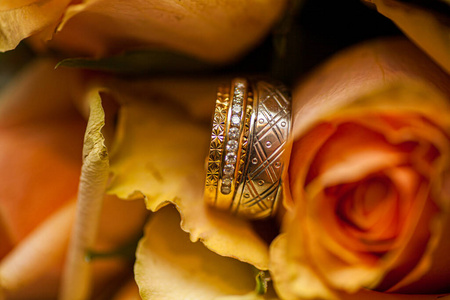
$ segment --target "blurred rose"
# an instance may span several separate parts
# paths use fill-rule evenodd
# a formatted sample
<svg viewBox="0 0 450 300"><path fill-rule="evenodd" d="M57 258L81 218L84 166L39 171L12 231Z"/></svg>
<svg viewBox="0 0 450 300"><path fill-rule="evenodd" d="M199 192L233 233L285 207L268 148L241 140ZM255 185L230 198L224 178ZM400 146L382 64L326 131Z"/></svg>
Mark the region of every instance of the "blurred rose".
<svg viewBox="0 0 450 300"><path fill-rule="evenodd" d="M1 171L0 203L0 298L13 299L52 299L56 297L75 213L75 203L80 176L83 135L86 128L86 121L76 109L74 103L83 89L82 74L72 70L54 70L54 61L41 61L33 64L22 74L1 94L0 105L0 167ZM99 236L93 250L101 252L111 251L126 243L139 232L146 214L145 206L140 202L125 202L113 197L106 197L99 226ZM95 292L101 291L109 281L130 268L132 260L116 259L93 260ZM115 221L121 219L121 224Z"/></svg>
<svg viewBox="0 0 450 300"><path fill-rule="evenodd" d="M126 1L96 0L74 1L63 0L41 1L23 1L16 2L10 1L0 5L0 22L2 34L0 38L0 50L4 51L14 48L22 40L33 35L34 45L52 39L51 46L75 55L102 56L113 54L125 50L140 48L147 48L169 49L212 61L220 62L235 59L260 41L281 15L287 1L271 0L258 1L252 0L212 1L208 0L196 1L144 1L140 0Z"/></svg>
<svg viewBox="0 0 450 300"><path fill-rule="evenodd" d="M271 245L271 269L278 294L284 299L346 298L365 299L396 298L389 294L378 294L364 289L400 294L405 293L430 294L450 292L450 260L448 254L450 243L447 237L450 232L450 77L405 39L386 39L363 44L338 55L319 69L293 91L294 143L289 173L292 198L286 201L288 211L283 234Z"/></svg>

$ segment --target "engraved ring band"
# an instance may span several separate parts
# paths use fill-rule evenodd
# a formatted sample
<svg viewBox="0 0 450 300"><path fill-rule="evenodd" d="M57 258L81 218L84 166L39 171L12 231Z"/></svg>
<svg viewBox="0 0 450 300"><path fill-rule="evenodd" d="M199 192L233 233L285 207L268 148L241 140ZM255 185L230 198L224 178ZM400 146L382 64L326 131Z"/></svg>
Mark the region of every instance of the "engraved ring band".
<svg viewBox="0 0 450 300"><path fill-rule="evenodd" d="M283 186L286 175L292 143L290 139L291 123L291 101L288 89L281 84L265 80L251 80L243 78L234 78L229 85L219 87L218 89L214 113L209 152L207 159L204 199L206 203L212 206L249 219L260 219L274 216L278 204L283 196Z"/></svg>

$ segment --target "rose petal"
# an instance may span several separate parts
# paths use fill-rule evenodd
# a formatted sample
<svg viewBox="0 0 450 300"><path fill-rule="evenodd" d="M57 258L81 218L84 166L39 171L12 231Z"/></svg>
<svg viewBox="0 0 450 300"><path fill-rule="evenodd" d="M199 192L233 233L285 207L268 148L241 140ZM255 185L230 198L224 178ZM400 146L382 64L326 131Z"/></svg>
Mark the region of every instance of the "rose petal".
<svg viewBox="0 0 450 300"><path fill-rule="evenodd" d="M274 286L278 294L283 299L299 299L299 295L306 299L337 299L330 289L325 284L316 271L309 264L307 255L303 252L299 251L294 257L290 257L291 253L287 253L287 244L288 242L286 234L281 234L271 243L270 254L270 271L274 282ZM303 247L300 243L299 246Z"/></svg>
<svg viewBox="0 0 450 300"><path fill-rule="evenodd" d="M233 259L220 256L210 251L201 244L191 242L187 234L179 229L179 216L173 208L167 207L154 214L146 226L144 238L140 242L137 252L137 259L135 267L135 277L140 289L140 294L143 299L214 299L219 296L244 294L253 290L255 285L253 271L250 265L245 264Z"/></svg>
<svg viewBox="0 0 450 300"><path fill-rule="evenodd" d="M166 48L209 60L221 62L234 59L259 41L267 32L280 15L285 7L287 1L267 0L260 1L252 0L241 1L237 0L224 2L207 0L197 1L146 1L138 0L125 2L121 1L85 0L79 4L70 6L67 11L52 44L57 47L93 56L103 56L126 49L148 47Z"/></svg>
<svg viewBox="0 0 450 300"><path fill-rule="evenodd" d="M321 189L315 185L326 186L335 185L344 182L356 181L364 177L368 174L382 170L388 166L400 164L404 156L402 152L385 142L382 135L359 126L355 126L352 124L341 124L335 126L337 127L333 135L329 137L327 141L316 154L314 159L315 163L311 166L311 170L305 183L310 187L312 195L316 193L312 191ZM347 150L352 149L351 153Z"/></svg>
<svg viewBox="0 0 450 300"><path fill-rule="evenodd" d="M442 212L438 218L431 225L431 239L422 260L410 274L402 281L401 285L394 287L395 290L400 293L406 291L413 291L417 293L426 293L432 287L438 292L445 292L448 288L448 279L450 276L450 269L449 271L450 259L448 255L450 248L450 242L448 238L450 230L450 216L448 204L442 208L441 206Z"/></svg>
<svg viewBox="0 0 450 300"><path fill-rule="evenodd" d="M317 117L323 118L325 116L335 117L333 112L360 98L365 94L391 83L407 80L420 81L447 96L450 92L450 87L448 83L448 76L424 54L408 41L402 38L387 38L364 43L338 54L331 60L317 69L300 85L293 90L293 136L294 140L311 128L312 124L317 122ZM435 91L428 95L429 89L425 92L421 92L420 96L432 101L429 106L427 101L420 101L409 103L406 97L400 102L384 101L380 102L380 108L388 102L390 110L398 111L396 104L407 105L411 110L416 106L416 111L427 110L427 107L433 107ZM351 110L354 114L360 114L361 105L357 105ZM442 96L438 96L438 100L442 104ZM446 116L440 112L440 116Z"/></svg>
<svg viewBox="0 0 450 300"><path fill-rule="evenodd" d="M21 240L45 219L73 198L76 193L76 188L80 173L81 145L85 122L74 108L71 102L71 87L75 88L78 84L77 79L78 72L54 71L54 61L42 60L31 65L2 92L0 103L0 169L7 170L0 173L0 179L3 183L0 187L0 192L3 196L0 201L1 226L7 233L11 246ZM2 237L2 247L6 246ZM61 180L55 182L56 177Z"/></svg>
<svg viewBox="0 0 450 300"><path fill-rule="evenodd" d="M313 129L293 144L292 153L296 153L291 158L289 169L296 171L295 177L290 177L290 187L292 195L301 195L304 191L304 183L315 154L325 142L333 133L335 129L332 124L322 123ZM288 203L284 200L286 206L292 210L296 203ZM302 148L302 151L297 150Z"/></svg>
<svg viewBox="0 0 450 300"><path fill-rule="evenodd" d="M31 4L31 3L37 1L35 0L5 0L0 3L0 11L3 11L17 8L25 6Z"/></svg>
<svg viewBox="0 0 450 300"><path fill-rule="evenodd" d="M41 1L20 1L20 3L11 4L12 0L0 5L0 51L5 51L13 49L18 45L20 41L37 32L40 39L47 40L51 38L60 18L63 14L70 0L59 0Z"/></svg>
<svg viewBox="0 0 450 300"><path fill-rule="evenodd" d="M142 200L132 201L123 201L123 200L113 196L106 195L103 200L102 210L98 227L98 233L95 245L91 250L92 250L98 253L113 251L122 246L134 241L134 239L140 235L146 220L149 213Z"/></svg>
<svg viewBox="0 0 450 300"><path fill-rule="evenodd" d="M146 81L132 86L126 86L115 83L110 92L122 105L117 139L112 151L111 170L113 178L107 192L124 199L144 196L149 209L155 211L170 202L175 203L182 216L182 228L190 233L192 241L200 240L210 249L221 255L233 257L252 264L261 269L267 269L268 247L254 231L250 222L208 208L203 202L203 192L205 173L204 165L210 134L208 125L197 121L182 107L174 104L173 98L164 98L170 95L162 95L156 96L150 92ZM178 94L188 101L196 103L196 95L188 94ZM210 94L210 102L214 104L215 94ZM156 101L163 98L164 102ZM151 99L146 99L150 93Z"/></svg>
<svg viewBox="0 0 450 300"><path fill-rule="evenodd" d="M412 4L404 3L400 1L386 0L370 0L370 2L375 4L379 12L390 19L412 40L428 54L445 70L450 74L450 28L448 24L448 16L442 15L418 7Z"/></svg>
<svg viewBox="0 0 450 300"><path fill-rule="evenodd" d="M103 199L109 175L109 157L102 132L105 122L105 115L98 92L95 89L87 93L88 102L90 102L90 114L85 135L83 149L83 162L78 190L77 203L77 210L76 217L63 274L61 291L60 296L61 299L85 298L89 294L90 286L91 266L85 258L87 251L93 247L97 233Z"/></svg>
<svg viewBox="0 0 450 300"><path fill-rule="evenodd" d="M6 294L14 294L20 292L21 289L28 287L39 278L46 277L50 271L59 269L64 257L66 251L75 211L75 204L72 203L61 208L37 228L29 235L12 251L7 256L1 260L0 267L0 289ZM55 289L44 288L45 285L41 279L41 290L40 295L50 293L49 297L55 293Z"/></svg>

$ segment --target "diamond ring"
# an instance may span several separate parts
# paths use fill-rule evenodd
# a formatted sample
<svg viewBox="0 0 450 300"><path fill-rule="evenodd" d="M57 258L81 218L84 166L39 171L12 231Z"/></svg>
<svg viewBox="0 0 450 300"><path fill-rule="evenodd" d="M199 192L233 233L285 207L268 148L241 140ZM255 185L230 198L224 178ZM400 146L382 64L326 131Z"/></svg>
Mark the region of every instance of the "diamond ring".
<svg viewBox="0 0 450 300"><path fill-rule="evenodd" d="M287 169L292 142L290 138L291 124L291 101L287 88L280 84L265 80L251 80L243 78L236 78L228 85L219 87L214 111L209 153L207 159L207 167L204 196L205 202L214 207L229 211L233 214L252 219L266 218L274 215L278 204L283 194L283 186Z"/></svg>

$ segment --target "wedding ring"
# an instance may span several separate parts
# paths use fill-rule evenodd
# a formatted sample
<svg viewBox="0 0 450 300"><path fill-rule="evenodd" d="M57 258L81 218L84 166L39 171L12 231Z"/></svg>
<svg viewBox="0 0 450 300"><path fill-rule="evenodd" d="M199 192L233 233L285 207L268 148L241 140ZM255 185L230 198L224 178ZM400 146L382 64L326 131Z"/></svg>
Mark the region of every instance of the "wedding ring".
<svg viewBox="0 0 450 300"><path fill-rule="evenodd" d="M292 143L290 139L291 123L291 100L287 88L281 84L265 80L251 80L243 78L234 78L229 85L222 86L218 89L214 113L209 152L207 159L207 166L204 197L206 203L214 207L251 219L260 219L269 217L275 214L277 206L283 196L283 189Z"/></svg>

